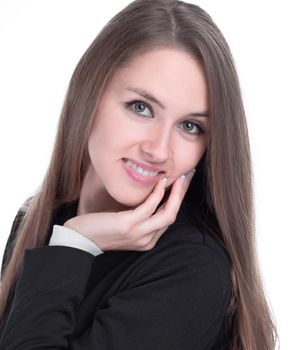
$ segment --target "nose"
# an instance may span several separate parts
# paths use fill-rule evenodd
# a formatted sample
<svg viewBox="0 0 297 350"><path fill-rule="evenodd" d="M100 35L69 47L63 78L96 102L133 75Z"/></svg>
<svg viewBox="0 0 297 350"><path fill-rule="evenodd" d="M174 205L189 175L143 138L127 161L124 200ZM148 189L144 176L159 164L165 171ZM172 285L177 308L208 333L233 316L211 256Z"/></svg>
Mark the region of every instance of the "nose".
<svg viewBox="0 0 297 350"><path fill-rule="evenodd" d="M149 130L149 133L141 143L140 148L142 152L148 161L159 162L157 163L162 163L168 160L172 155L171 135L170 130L166 130L159 126Z"/></svg>

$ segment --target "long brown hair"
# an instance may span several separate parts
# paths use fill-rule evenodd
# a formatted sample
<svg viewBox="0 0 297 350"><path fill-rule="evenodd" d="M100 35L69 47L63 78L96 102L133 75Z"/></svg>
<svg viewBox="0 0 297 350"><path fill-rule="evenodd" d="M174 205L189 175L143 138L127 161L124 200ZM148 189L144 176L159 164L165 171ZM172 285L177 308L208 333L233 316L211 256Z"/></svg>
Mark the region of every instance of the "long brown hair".
<svg viewBox="0 0 297 350"><path fill-rule="evenodd" d="M148 50L165 46L180 48L190 53L202 64L208 83L211 123L211 137L203 164L206 176L205 189L207 206L218 223L214 233L222 243L229 254L232 265L231 272L233 287L228 310L232 326L232 335L230 341L230 349L267 350L274 349L276 333L262 286L255 253L253 193L253 182L248 134L238 79L229 48L223 36L208 14L196 5L174 0L135 0L108 22L81 58L72 76L65 99L58 126L52 157L45 177L39 189L29 204L19 229L13 251L5 267L2 283L0 313L3 318L7 301L14 287L19 274L25 249L43 246L45 242L53 212L60 204L72 201L79 197L83 178L89 162L87 150L87 142L94 119L95 112L103 92L115 71L128 62L130 58Z"/></svg>

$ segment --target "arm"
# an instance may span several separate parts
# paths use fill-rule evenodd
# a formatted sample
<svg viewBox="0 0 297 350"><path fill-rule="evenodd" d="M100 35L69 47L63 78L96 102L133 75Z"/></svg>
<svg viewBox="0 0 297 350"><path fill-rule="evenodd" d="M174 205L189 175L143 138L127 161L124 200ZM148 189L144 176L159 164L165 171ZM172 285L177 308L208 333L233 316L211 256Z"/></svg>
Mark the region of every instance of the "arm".
<svg viewBox="0 0 297 350"><path fill-rule="evenodd" d="M9 316L5 326L0 344L0 349L41 349L45 348L49 345L51 349L68 349L68 337L72 332L75 325L75 313L78 306L83 297L84 290L94 257L90 254L74 248L60 247L48 247L36 248L25 252L23 268L16 287L15 295Z"/></svg>
<svg viewBox="0 0 297 350"><path fill-rule="evenodd" d="M70 349L74 350L91 349L116 349L170 350L175 348L180 350L199 349L208 349L215 339L223 322L229 288L229 270L224 260L214 251L206 245L177 239L161 245L144 254L138 269L132 274L121 291L109 299L107 308L96 310L92 321L78 338L72 339L72 333L75 325L76 311L83 298L87 278L94 258L89 254L73 248L59 247L46 247L27 251L23 271L17 287L13 310L8 321L1 344L0 349L14 350L53 349Z"/></svg>

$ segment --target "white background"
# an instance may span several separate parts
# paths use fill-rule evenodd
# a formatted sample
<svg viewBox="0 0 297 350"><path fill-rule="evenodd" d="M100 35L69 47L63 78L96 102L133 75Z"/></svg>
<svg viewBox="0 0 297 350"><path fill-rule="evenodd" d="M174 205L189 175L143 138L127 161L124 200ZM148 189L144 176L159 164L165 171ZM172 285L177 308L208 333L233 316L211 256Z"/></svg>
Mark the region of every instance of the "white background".
<svg viewBox="0 0 297 350"><path fill-rule="evenodd" d="M296 153L297 149L296 94L297 69L296 38L297 29L296 12L293 0L274 1L202 0L194 1L211 15L224 34L231 47L238 69L246 108L254 168L257 224L257 236L260 264L267 294L272 305L279 329L281 349L291 350L296 348L297 288L296 284L297 268L297 231L295 222L297 189ZM1 257L15 215L22 202L35 191L43 179L51 153L59 114L70 77L80 57L105 23L110 18L131 1L53 0L0 0L0 108L1 192L0 211L1 215L0 252Z"/></svg>

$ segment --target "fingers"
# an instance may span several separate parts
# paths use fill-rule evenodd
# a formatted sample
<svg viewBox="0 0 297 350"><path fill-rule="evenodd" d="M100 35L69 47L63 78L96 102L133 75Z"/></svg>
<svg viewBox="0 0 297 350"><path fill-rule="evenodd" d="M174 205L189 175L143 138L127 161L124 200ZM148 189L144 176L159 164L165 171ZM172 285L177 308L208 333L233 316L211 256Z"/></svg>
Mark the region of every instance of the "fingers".
<svg viewBox="0 0 297 350"><path fill-rule="evenodd" d="M144 238L144 244L143 244L138 248L142 251L146 251L152 249L156 244L159 239L162 235L167 229L169 227L165 226L167 227L162 228L155 232L153 232L149 235L146 235Z"/></svg>
<svg viewBox="0 0 297 350"><path fill-rule="evenodd" d="M150 217L155 211L162 199L164 195L167 181L167 178L163 178L158 182L153 191L145 201L145 202L140 205L134 210L133 215L136 221L139 222L143 221Z"/></svg>
<svg viewBox="0 0 297 350"><path fill-rule="evenodd" d="M172 224L175 220L179 209L183 199L186 193L192 178L194 174L194 171L192 171L185 176L182 176L175 181L172 187L171 192L167 201L164 206L159 209L155 214L151 216L141 224L141 229L145 232L151 232L159 230L160 228L167 227Z"/></svg>
<svg viewBox="0 0 297 350"><path fill-rule="evenodd" d="M176 216L194 173L194 171L192 171L185 176L182 176L174 182L170 191L170 194L166 202L156 211L157 208L164 196L167 179L163 179L159 181L153 191L146 200L145 202L129 213L129 220L127 228L124 230L124 234L129 244L137 250L144 251L152 249L160 237L175 220ZM122 212L125 216L127 221L127 212Z"/></svg>
<svg viewBox="0 0 297 350"><path fill-rule="evenodd" d="M192 173L176 180L171 188L169 196L166 202L161 207L162 209L156 211L165 193L165 187L168 179L161 179L156 185L152 192L142 204L135 209L116 213L91 213L80 215L75 217L78 221L74 227L76 231L80 232L94 241L103 251L108 250L134 250L138 251L151 249L166 230L168 226L174 222L181 203L188 188L193 173Z"/></svg>

